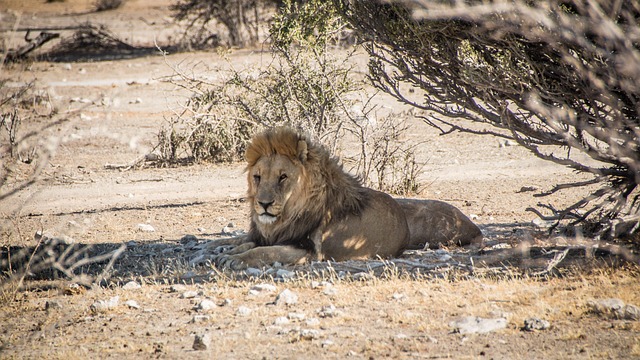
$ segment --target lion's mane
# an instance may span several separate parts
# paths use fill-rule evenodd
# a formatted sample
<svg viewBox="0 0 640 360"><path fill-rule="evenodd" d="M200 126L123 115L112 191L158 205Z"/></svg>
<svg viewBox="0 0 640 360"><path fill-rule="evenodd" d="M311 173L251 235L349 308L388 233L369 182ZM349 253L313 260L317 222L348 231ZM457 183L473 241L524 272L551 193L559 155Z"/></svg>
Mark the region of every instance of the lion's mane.
<svg viewBox="0 0 640 360"><path fill-rule="evenodd" d="M344 171L335 157L330 156L327 150L321 146L310 141L305 137L288 128L275 128L254 136L246 151L247 173L264 156L279 155L286 156L297 166L302 167L302 177L299 184L302 195L288 201L285 206L287 216L274 228L267 232L255 220L256 211L251 206L251 224L248 238L259 246L278 245L294 245L309 250L314 249L310 236L318 227L332 219L339 219L350 213L358 215L367 204L368 193L358 180ZM248 201L252 204L256 195L254 187L249 186ZM306 142L306 154L301 158L299 153L300 141Z"/></svg>

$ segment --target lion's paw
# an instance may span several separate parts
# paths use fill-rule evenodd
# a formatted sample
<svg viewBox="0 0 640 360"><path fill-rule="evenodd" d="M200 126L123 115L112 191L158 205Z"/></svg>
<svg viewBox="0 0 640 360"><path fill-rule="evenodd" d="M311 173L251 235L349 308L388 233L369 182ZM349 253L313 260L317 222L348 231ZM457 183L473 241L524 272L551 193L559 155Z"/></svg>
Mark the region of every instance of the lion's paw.
<svg viewBox="0 0 640 360"><path fill-rule="evenodd" d="M248 266L236 255L229 255L221 254L215 257L214 261L217 267L222 269L239 270L245 270Z"/></svg>

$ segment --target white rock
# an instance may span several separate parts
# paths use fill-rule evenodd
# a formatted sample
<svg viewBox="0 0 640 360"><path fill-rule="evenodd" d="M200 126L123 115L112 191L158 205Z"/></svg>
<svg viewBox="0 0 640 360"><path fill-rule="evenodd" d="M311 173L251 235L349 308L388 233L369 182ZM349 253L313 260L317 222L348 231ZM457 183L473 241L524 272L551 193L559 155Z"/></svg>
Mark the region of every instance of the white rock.
<svg viewBox="0 0 640 360"><path fill-rule="evenodd" d="M336 288L332 287L328 287L323 290L323 293L328 296L332 296L337 295L338 291Z"/></svg>
<svg viewBox="0 0 640 360"><path fill-rule="evenodd" d="M276 291L277 289L275 285L264 283L260 283L262 284L257 284L251 287L251 290L255 291L259 293L271 293Z"/></svg>
<svg viewBox="0 0 640 360"><path fill-rule="evenodd" d="M334 346L334 342L330 340L326 340L322 342L321 345L323 348L332 346L333 344Z"/></svg>
<svg viewBox="0 0 640 360"><path fill-rule="evenodd" d="M253 311L252 309L244 306L240 306L237 310L237 315L242 316L246 316L250 315Z"/></svg>
<svg viewBox="0 0 640 360"><path fill-rule="evenodd" d="M185 299L189 299L194 298L198 296L198 292L197 291L189 290L190 291L186 291L181 294L181 298Z"/></svg>
<svg viewBox="0 0 640 360"><path fill-rule="evenodd" d="M284 280L288 280L293 278L294 276L295 278L295 272L284 269L278 269L276 273L276 277Z"/></svg>
<svg viewBox="0 0 640 360"><path fill-rule="evenodd" d="M194 308L194 310L201 311L209 311L215 309L217 306L213 301L208 299L204 299L199 302Z"/></svg>
<svg viewBox="0 0 640 360"><path fill-rule="evenodd" d="M293 321L301 321L305 319L306 315L303 313L290 312L287 316L288 318L289 319Z"/></svg>
<svg viewBox="0 0 640 360"><path fill-rule="evenodd" d="M102 313L114 308L118 306L119 302L119 296L115 296L107 300L99 300L93 303L90 307L91 311L95 313Z"/></svg>
<svg viewBox="0 0 640 360"><path fill-rule="evenodd" d="M298 301L298 296L290 290L286 289L276 296L275 303L277 305L292 305L297 303Z"/></svg>
<svg viewBox="0 0 640 360"><path fill-rule="evenodd" d="M342 315L342 313L340 310L336 309L334 305L329 305L323 307L317 311L319 316L322 318L328 318L337 317Z"/></svg>
<svg viewBox="0 0 640 360"><path fill-rule="evenodd" d="M138 230L145 232L155 232L155 231L154 227L148 224L141 223L137 225Z"/></svg>
<svg viewBox="0 0 640 360"><path fill-rule="evenodd" d="M262 271L256 268L250 268L252 267L245 269L245 274L250 277L258 277L262 276Z"/></svg>
<svg viewBox="0 0 640 360"><path fill-rule="evenodd" d="M141 288L141 285L139 284L135 281L130 281L123 285L123 290L136 290Z"/></svg>
<svg viewBox="0 0 640 360"><path fill-rule="evenodd" d="M286 317L279 317L274 320L274 325L280 326L289 324L290 322L290 320Z"/></svg>
<svg viewBox="0 0 640 360"><path fill-rule="evenodd" d="M317 330L313 329L304 329L300 330L300 338L304 340L311 340L319 338L320 334L321 333Z"/></svg>
<svg viewBox="0 0 640 360"><path fill-rule="evenodd" d="M124 304L130 308L136 309L140 309L140 305L134 300L129 300L124 303Z"/></svg>
<svg viewBox="0 0 640 360"><path fill-rule="evenodd" d="M307 326L316 326L320 325L320 320L317 318L311 318L307 319L306 322L305 322Z"/></svg>
<svg viewBox="0 0 640 360"><path fill-rule="evenodd" d="M185 285L181 284L175 284L170 286L169 291L173 293L176 292L183 292L187 290L187 288Z"/></svg>
<svg viewBox="0 0 640 360"><path fill-rule="evenodd" d="M457 332L461 334L484 333L492 332L498 330L506 328L507 324L507 320L504 318L496 318L488 319L472 316L468 316L463 318L452 321L449 325Z"/></svg>

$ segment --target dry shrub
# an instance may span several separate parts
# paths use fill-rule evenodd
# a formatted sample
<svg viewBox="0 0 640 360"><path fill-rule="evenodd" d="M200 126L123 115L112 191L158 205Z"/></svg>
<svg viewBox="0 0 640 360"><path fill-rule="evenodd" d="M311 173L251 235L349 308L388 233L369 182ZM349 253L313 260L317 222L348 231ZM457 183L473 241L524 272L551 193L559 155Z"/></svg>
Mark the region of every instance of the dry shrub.
<svg viewBox="0 0 640 360"><path fill-rule="evenodd" d="M546 0L542 1L401 1L389 2L336 0L335 4L363 40L370 55L370 75L376 87L405 103L425 111L424 121L447 134L458 131L513 139L539 157L591 175L591 180L556 185L543 196L569 188L596 185L600 187L565 209L558 209L549 204L539 204L547 214L545 218L585 225L587 232L617 236L639 230L640 204L638 185L640 181L640 84L637 80L640 58L638 43L640 6L637 2L613 2L601 0L577 1Z"/></svg>
<svg viewBox="0 0 640 360"><path fill-rule="evenodd" d="M275 12L278 1L271 0L181 0L170 7L174 12L173 17L179 22L185 23L185 27L182 41L188 48L199 49L222 45L243 47L257 44L264 39L269 21Z"/></svg>
<svg viewBox="0 0 640 360"><path fill-rule="evenodd" d="M86 279L82 274L88 265L98 262L112 261L123 249L100 254L93 252L92 246L65 243L63 239L51 238L37 234L35 238L36 245L30 247L18 245L15 240L21 241L27 238L20 232L20 223L16 214L20 211L20 207L4 206L16 200L15 194L35 184L39 179L58 143L58 135L49 136L50 130L67 121L66 117L59 117L47 93L37 89L35 81L22 85L3 80L0 84L0 191L0 302L12 299L21 288L24 280L29 277L40 276L48 277L59 276L76 281L81 277L90 282L99 278Z"/></svg>
<svg viewBox="0 0 640 360"><path fill-rule="evenodd" d="M174 68L176 74L168 80L191 91L193 95L179 114L168 122L159 134L158 150L161 158L167 162L196 161L241 161L247 143L255 132L267 127L286 125L305 133L313 140L323 143L331 152L338 153L345 135L357 142L357 155L348 150L352 168L366 184L383 190L402 194L415 193L419 188L417 177L421 166L415 161L414 150L416 145L405 140L406 128L401 118L387 115L376 120L376 124L363 119L376 111L373 100L364 90L365 79L354 70L352 59L358 48L345 49L338 46L344 37L345 26L329 2L311 1L302 4L286 2L271 27L273 57L265 66L246 69L236 69L230 64L231 70L216 69L216 75L223 79L214 84L193 75L193 69ZM359 102L354 99L366 99L357 111L353 110Z"/></svg>

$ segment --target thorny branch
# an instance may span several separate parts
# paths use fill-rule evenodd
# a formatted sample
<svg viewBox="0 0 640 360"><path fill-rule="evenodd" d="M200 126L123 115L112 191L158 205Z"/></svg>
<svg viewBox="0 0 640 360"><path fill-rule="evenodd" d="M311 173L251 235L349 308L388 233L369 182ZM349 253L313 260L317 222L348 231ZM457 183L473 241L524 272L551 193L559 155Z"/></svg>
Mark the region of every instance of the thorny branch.
<svg viewBox="0 0 640 360"><path fill-rule="evenodd" d="M545 196L570 187L601 187L565 209L553 209L551 217L557 220L572 219L571 223L588 222L600 235L611 228L611 219L640 212L640 205L636 201L640 179L640 58L640 5L637 1L615 2L601 0L573 1L542 0L538 1L405 1L377 2L354 0L334 0L362 40L370 56L369 67L371 80L376 87L403 102L423 111L422 120L439 129L443 135L457 131L513 139L539 157L593 176L590 180L557 185Z"/></svg>

